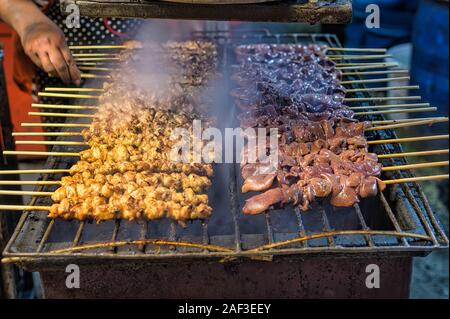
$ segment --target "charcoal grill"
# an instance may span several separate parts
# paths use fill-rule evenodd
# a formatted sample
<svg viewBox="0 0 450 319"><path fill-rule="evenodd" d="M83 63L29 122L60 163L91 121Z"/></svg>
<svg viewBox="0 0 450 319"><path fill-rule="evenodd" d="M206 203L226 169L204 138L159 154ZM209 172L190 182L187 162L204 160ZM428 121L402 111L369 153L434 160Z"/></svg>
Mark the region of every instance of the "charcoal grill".
<svg viewBox="0 0 450 319"><path fill-rule="evenodd" d="M415 183L408 183L389 188L375 198L365 199L351 208L334 208L325 202L319 203L306 213L290 208L274 210L258 216L243 216L240 210L245 197L238 191L242 183L238 165L222 164L216 167L210 198L214 212L210 221L194 221L185 229L169 221L154 221L142 224L119 221L106 222L98 225L87 222L48 220L45 212L25 212L3 254L3 262L15 263L28 270L40 272L45 295L49 298L95 297L216 298L280 297L291 298L339 297L344 298L377 297L408 298L413 256L426 256L435 249L448 247L448 240L419 185ZM196 32L195 38L211 40L218 44L221 69L227 79L229 66L233 63L233 45L246 43L321 43L333 47L341 46L336 36L329 34L272 34L268 31L256 32L235 36L228 31ZM81 271L81 289L68 289L65 285L65 267L69 264L78 264ZM381 288L369 289L365 286L366 268L369 264L379 265L381 273ZM223 120L237 118L226 88L222 100ZM75 159L49 157L45 168L69 168ZM374 151L378 153L403 152L399 144L375 145ZM368 138L395 138L395 132L383 131L369 132ZM410 171L395 171L385 175L386 179L412 177ZM34 197L29 204L48 206L49 199ZM405 164L405 159L385 159L384 164L393 165ZM77 151L71 147L54 146L55 151ZM60 179L59 175L41 175L42 180ZM53 191L51 187L40 187L36 190ZM372 116L366 120L381 120L381 116ZM369 97L368 93L358 93L360 97Z"/></svg>

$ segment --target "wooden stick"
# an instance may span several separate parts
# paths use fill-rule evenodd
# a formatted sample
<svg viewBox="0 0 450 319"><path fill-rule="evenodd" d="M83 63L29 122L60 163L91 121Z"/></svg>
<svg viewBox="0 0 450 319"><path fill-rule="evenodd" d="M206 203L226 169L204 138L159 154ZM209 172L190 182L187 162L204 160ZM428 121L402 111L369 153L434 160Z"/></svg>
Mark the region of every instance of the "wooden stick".
<svg viewBox="0 0 450 319"><path fill-rule="evenodd" d="M86 71L114 71L118 69L106 67L85 66L79 66L79 70Z"/></svg>
<svg viewBox="0 0 450 319"><path fill-rule="evenodd" d="M397 86L385 87L365 88L347 89L346 91L347 93L362 92L381 92L397 90L410 90L417 89L421 88L417 85L410 85L406 86Z"/></svg>
<svg viewBox="0 0 450 319"><path fill-rule="evenodd" d="M367 106L353 107L349 107L349 109L354 110L358 110L377 109L398 108L409 108L424 107L428 107L431 105L428 103L415 103L411 104L402 104L382 105Z"/></svg>
<svg viewBox="0 0 450 319"><path fill-rule="evenodd" d="M427 107L425 108L415 108L397 109L391 110L371 111L359 112L355 112L355 115L361 116L364 115L369 115L388 114L408 113L422 112L429 111L437 111L437 107Z"/></svg>
<svg viewBox="0 0 450 319"><path fill-rule="evenodd" d="M113 78L109 75L102 75L86 73L81 73L80 76L82 78L87 78L104 79L110 79Z"/></svg>
<svg viewBox="0 0 450 319"><path fill-rule="evenodd" d="M352 66L348 66L338 67L335 69L340 70L359 70L378 69L383 68L398 67L398 64L396 63L393 63L389 64L384 64L368 65Z"/></svg>
<svg viewBox="0 0 450 319"><path fill-rule="evenodd" d="M77 63L78 66L91 66L95 67L100 66L109 66L109 64L108 63L100 62L84 62L82 61Z"/></svg>
<svg viewBox="0 0 450 319"><path fill-rule="evenodd" d="M0 185L32 185L45 186L60 185L63 183L60 181L22 181L0 180Z"/></svg>
<svg viewBox="0 0 450 319"><path fill-rule="evenodd" d="M23 155L42 156L62 156L75 157L79 157L80 155L79 153L69 152L53 152L29 151L3 151L4 156L5 155Z"/></svg>
<svg viewBox="0 0 450 319"><path fill-rule="evenodd" d="M382 171L386 171L403 170L413 169L420 168L426 168L442 166L447 166L449 165L449 161L440 161L438 162L434 162L422 163L412 164L400 165L394 166L382 167Z"/></svg>
<svg viewBox="0 0 450 319"><path fill-rule="evenodd" d="M449 149L443 149L441 150L419 151L415 152L392 153L390 154L379 154L378 157L379 159L392 158L402 157L421 156L429 156L434 155L449 154Z"/></svg>
<svg viewBox="0 0 450 319"><path fill-rule="evenodd" d="M356 80L346 81L342 81L339 83L343 85L350 84L356 84L375 83L383 83L395 81L406 80L410 80L410 77L408 76L404 76L406 77L390 77L386 78L370 79Z"/></svg>
<svg viewBox="0 0 450 319"><path fill-rule="evenodd" d="M405 138L385 139L369 141L368 142L369 145L380 144L402 143L407 142L414 142L425 141L443 139L448 139L450 135L436 135L432 136L428 136L412 137Z"/></svg>
<svg viewBox="0 0 450 319"><path fill-rule="evenodd" d="M435 123L433 120L425 120L423 121L416 121L393 124L378 126L371 127L366 129L366 131L385 130L389 129L400 128L416 126L427 125L431 125Z"/></svg>
<svg viewBox="0 0 450 319"><path fill-rule="evenodd" d="M82 133L78 132L14 132L13 131L12 136L22 137L20 136L43 136L50 137L69 136L82 136Z"/></svg>
<svg viewBox="0 0 450 319"><path fill-rule="evenodd" d="M79 62L90 61L120 61L120 58L114 57L89 57L83 58L83 57L81 58L75 58L75 61L81 61Z"/></svg>
<svg viewBox="0 0 450 319"><path fill-rule="evenodd" d="M97 116L93 114L68 113L60 113L40 112L29 112L28 115L32 116L51 117L62 117L81 118L94 118Z"/></svg>
<svg viewBox="0 0 450 319"><path fill-rule="evenodd" d="M385 55L327 55L328 58L332 60L364 60L383 59L392 57L392 55L383 54Z"/></svg>
<svg viewBox="0 0 450 319"><path fill-rule="evenodd" d="M75 57L109 57L113 57L117 58L118 56L118 54L116 53L73 53L72 56Z"/></svg>
<svg viewBox="0 0 450 319"><path fill-rule="evenodd" d="M45 90L46 92L50 91L51 92L104 92L104 89L102 88L83 88L73 87L75 88L69 87L46 87Z"/></svg>
<svg viewBox="0 0 450 319"><path fill-rule="evenodd" d="M18 191L4 190L0 190L0 196L8 195L9 196L21 196L25 195L36 196L52 196L53 194L53 192L47 192L29 191Z"/></svg>
<svg viewBox="0 0 450 319"><path fill-rule="evenodd" d="M91 95L73 94L58 93L44 92L40 92L39 91L38 96L49 97L57 97L72 98L87 99L94 98L92 99L97 99L100 97L96 95Z"/></svg>
<svg viewBox="0 0 450 319"><path fill-rule="evenodd" d="M334 51L351 52L349 51L356 52L365 52L382 53L386 53L387 51L387 49L383 48L349 48L333 47L329 47L328 46L327 51Z"/></svg>
<svg viewBox="0 0 450 319"><path fill-rule="evenodd" d="M89 144L85 142L71 141L34 141L27 140L23 141L16 141L15 144L18 145L54 145L73 146L84 146L89 145Z"/></svg>
<svg viewBox="0 0 450 319"><path fill-rule="evenodd" d="M382 181L387 185L391 184L395 184L411 182L425 181L442 180L446 180L450 179L448 173L447 175L443 174L444 175L435 175L427 176L415 177L398 179L386 180Z"/></svg>
<svg viewBox="0 0 450 319"><path fill-rule="evenodd" d="M24 127L57 127L61 128L76 127L85 127L89 128L91 125L92 124L68 123L21 123L21 126Z"/></svg>
<svg viewBox="0 0 450 319"><path fill-rule="evenodd" d="M76 46L69 46L69 49L72 50L87 50L106 49L125 49L129 48L132 49L132 48L125 45L78 45Z"/></svg>
<svg viewBox="0 0 450 319"><path fill-rule="evenodd" d="M49 206L32 206L14 205L0 205L0 211L50 211L51 207Z"/></svg>
<svg viewBox="0 0 450 319"><path fill-rule="evenodd" d="M7 175L26 174L53 174L70 173L70 169L33 169L29 170L0 170L0 175Z"/></svg>
<svg viewBox="0 0 450 319"><path fill-rule="evenodd" d="M58 109L77 110L97 110L99 106L85 105L73 105L53 104L47 104L33 103L32 102L31 107L35 108L46 109Z"/></svg>
<svg viewBox="0 0 450 319"><path fill-rule="evenodd" d="M338 67L348 67L371 66L398 66L398 63L393 62L387 63L389 62L363 62L357 63L359 62L355 62L351 63L336 63L335 65Z"/></svg>
<svg viewBox="0 0 450 319"><path fill-rule="evenodd" d="M435 123L448 122L450 118L444 117L428 117L424 118L412 118L402 119L384 120L374 121L370 122L374 125L381 124L390 124L403 123L408 122L408 123L428 120L431 124Z"/></svg>
<svg viewBox="0 0 450 319"><path fill-rule="evenodd" d="M353 98L344 98L343 101L346 102L365 102L374 101L379 102L384 101L403 100L421 100L421 96L400 96L398 97L373 97Z"/></svg>
<svg viewBox="0 0 450 319"><path fill-rule="evenodd" d="M342 73L342 76L362 76L369 75L367 76L373 75L377 75L396 74L409 74L409 71L405 69L400 69L398 70L393 70L373 71L369 71L357 72L359 71L351 72L346 72Z"/></svg>

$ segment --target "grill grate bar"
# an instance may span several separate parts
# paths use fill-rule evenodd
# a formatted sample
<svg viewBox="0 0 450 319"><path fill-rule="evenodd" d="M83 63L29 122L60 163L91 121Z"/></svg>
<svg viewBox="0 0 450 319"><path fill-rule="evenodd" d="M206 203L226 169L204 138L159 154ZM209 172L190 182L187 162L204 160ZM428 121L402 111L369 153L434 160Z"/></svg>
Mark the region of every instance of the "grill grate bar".
<svg viewBox="0 0 450 319"><path fill-rule="evenodd" d="M299 208L295 206L294 210L296 217L297 221L297 225L299 229L299 233L300 237L302 237L306 236L306 233L304 225L302 218L302 214ZM308 241L304 241L303 240L302 245L304 248L308 247Z"/></svg>
<svg viewBox="0 0 450 319"><path fill-rule="evenodd" d="M437 240L427 221L418 204L409 187L405 187L405 185L402 185L402 188L408 198L414 209L418 215L422 225L425 229L427 234L431 237L434 245L438 245L439 244Z"/></svg>
<svg viewBox="0 0 450 319"><path fill-rule="evenodd" d="M237 181L236 170L236 166L231 164L231 179L229 187L230 192L231 208L231 213L234 231L235 240L235 248L237 252L242 251L242 245L241 234L239 224L239 205L237 193L237 186L236 179Z"/></svg>
<svg viewBox="0 0 450 319"><path fill-rule="evenodd" d="M265 221L267 233L268 241L269 244L275 243L273 242L275 241L273 229L271 223L271 219L270 214L269 212L265 212Z"/></svg>
<svg viewBox="0 0 450 319"><path fill-rule="evenodd" d="M363 230L370 230L370 228L368 227L363 215L359 204L357 202L354 206L355 211L357 215L359 221ZM371 235L364 235L364 237L369 247L374 247L374 243Z"/></svg>
<svg viewBox="0 0 450 319"><path fill-rule="evenodd" d="M147 234L149 227L149 221L146 221L142 223L140 230L140 240L144 240L147 238ZM145 253L146 247L146 245L140 245L139 244L138 249L141 253Z"/></svg>
<svg viewBox="0 0 450 319"><path fill-rule="evenodd" d="M48 225L40 242L36 250L37 254L38 253L42 252L44 247L47 242L53 228L55 224L55 219L51 219Z"/></svg>
<svg viewBox="0 0 450 319"><path fill-rule="evenodd" d="M330 223L325 210L322 206L320 209L320 210L323 227L324 231L327 232L331 231ZM329 246L333 247L336 246L335 241L333 237L327 237L327 241ZM333 209L334 211L334 208Z"/></svg>
<svg viewBox="0 0 450 319"><path fill-rule="evenodd" d="M84 229L86 224L86 221L81 221L80 223L79 221L79 225L73 241L72 244L73 248L74 247L78 245L79 245L82 235Z"/></svg>
<svg viewBox="0 0 450 319"><path fill-rule="evenodd" d="M392 223L396 231L401 233L403 231L400 226L397 219L394 214L387 201L386 198L383 193L380 193L380 199L388 215L388 216ZM401 240L404 246L409 246L409 244L405 237L402 237Z"/></svg>
<svg viewBox="0 0 450 319"><path fill-rule="evenodd" d="M121 224L121 220L120 219L116 219L115 222L114 227L112 232L111 241L112 242L116 241L117 239ZM117 247L111 247L110 250L113 253L117 253Z"/></svg>

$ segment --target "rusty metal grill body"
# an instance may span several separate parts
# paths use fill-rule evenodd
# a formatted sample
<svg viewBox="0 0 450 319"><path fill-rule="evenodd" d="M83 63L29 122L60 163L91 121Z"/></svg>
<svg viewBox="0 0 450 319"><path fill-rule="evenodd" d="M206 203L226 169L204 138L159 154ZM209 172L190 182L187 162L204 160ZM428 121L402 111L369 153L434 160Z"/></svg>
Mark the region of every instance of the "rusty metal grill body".
<svg viewBox="0 0 450 319"><path fill-rule="evenodd" d="M200 20L218 20L227 21L232 20L255 21L290 22L341 24L351 23L352 7L350 0L335 0L331 1L325 0L314 1L300 0L285 0L253 3L249 0L247 5L231 0L229 4L217 4L212 1L208 4L200 4L194 0L190 3L178 3L174 1L130 0L61 0L62 13L66 14L72 10L65 10L68 5L75 4L79 7L81 16L98 17L109 17L148 18Z"/></svg>
<svg viewBox="0 0 450 319"><path fill-rule="evenodd" d="M24 213L14 234L3 253L6 260L13 261L30 270L41 272L47 297L290 297L407 297L413 256L423 256L436 249L448 246L448 240L419 185L411 183L390 187L375 198L364 199L352 208L334 208L326 201L315 204L311 210L304 213L292 208L277 209L257 216L244 216L240 211L245 196L239 192L242 181L238 164L221 164L216 166L210 198L214 212L209 222L194 221L185 230L166 220L140 224L121 221L112 221L97 225L87 222L48 220L45 212L32 212ZM244 43L320 43L332 46L341 46L335 36L326 34L273 34L263 31L234 37L228 32L209 32L195 33L196 37L215 41L220 49L220 72L229 80L229 67L233 62L233 45ZM86 290L75 292L64 288L64 266L70 263L82 264ZM371 263L384 264L385 282L383 289L367 290L364 285L365 265ZM222 123L237 118L228 93L233 84L228 82L229 87L221 100L223 113L219 115ZM71 166L75 159L49 158L47 168L66 168ZM402 152L400 144L375 145L375 153ZM396 138L393 131L377 131L369 133L368 138ZM397 171L385 175L385 179L411 177L409 171ZM404 159L386 159L384 165L405 164ZM48 199L33 199L31 204L48 205ZM168 288L177 284L187 286L184 290ZM61 176L42 176L43 179L57 179ZM285 245L281 242L297 238L302 238ZM102 242L110 242L108 246L95 245ZM69 146L63 151L74 151ZM383 119L371 116L370 120ZM197 248L192 243L202 245ZM56 146L55 151L63 150Z"/></svg>

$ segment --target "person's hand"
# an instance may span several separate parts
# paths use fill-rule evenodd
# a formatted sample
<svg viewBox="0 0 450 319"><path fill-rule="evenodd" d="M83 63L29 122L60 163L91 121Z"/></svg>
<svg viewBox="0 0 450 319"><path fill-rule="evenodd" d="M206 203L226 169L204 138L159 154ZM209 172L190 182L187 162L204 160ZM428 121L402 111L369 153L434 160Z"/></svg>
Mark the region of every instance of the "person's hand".
<svg viewBox="0 0 450 319"><path fill-rule="evenodd" d="M51 21L44 20L38 22L32 23L26 27L21 35L22 44L25 52L37 66L41 68L52 76L59 76L66 84L73 83L80 85L81 80L79 71L75 61L66 43L63 32Z"/></svg>

